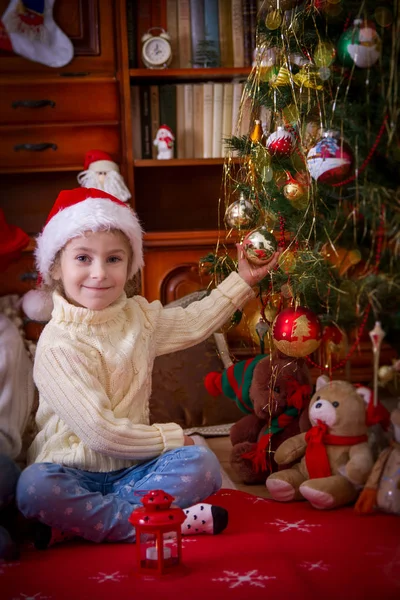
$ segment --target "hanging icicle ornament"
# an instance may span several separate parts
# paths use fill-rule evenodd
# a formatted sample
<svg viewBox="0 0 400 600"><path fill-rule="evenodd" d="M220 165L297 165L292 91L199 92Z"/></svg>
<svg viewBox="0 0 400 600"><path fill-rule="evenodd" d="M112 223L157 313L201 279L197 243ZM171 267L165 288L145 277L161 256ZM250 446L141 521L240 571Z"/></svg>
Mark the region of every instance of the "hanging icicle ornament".
<svg viewBox="0 0 400 600"><path fill-rule="evenodd" d="M378 402L378 377L379 367L380 353L382 342L386 334L385 333L381 326L381 322L376 321L374 327L369 333L370 338L372 343L373 355L373 383L374 397L373 395L374 406L377 406Z"/></svg>
<svg viewBox="0 0 400 600"><path fill-rule="evenodd" d="M289 158L293 152L296 145L296 141L294 135L283 127L279 126L275 132L271 133L267 139L266 143L266 147L270 155L277 158Z"/></svg>
<svg viewBox="0 0 400 600"><path fill-rule="evenodd" d="M317 316L310 310L304 307L300 307L294 308L290 307L280 312L275 319L272 326L272 339L275 346L282 352L288 356L300 358L308 355L317 350L321 342L322 338L321 324Z"/></svg>
<svg viewBox="0 0 400 600"><path fill-rule="evenodd" d="M255 205L245 197L244 193L241 192L238 200L234 201L231 205L229 205L225 213L225 222L226 226L232 229L248 229L254 227L258 217L258 211Z"/></svg>
<svg viewBox="0 0 400 600"><path fill-rule="evenodd" d="M269 262L271 258L276 251L278 246L277 242L273 234L263 225L258 228L250 232L244 239L242 243L243 250L249 262L255 265L263 265Z"/></svg>
<svg viewBox="0 0 400 600"><path fill-rule="evenodd" d="M312 178L317 181L324 184L334 184L341 181L350 173L353 163L353 155L349 145L339 138L339 134L337 131L327 130L323 132L322 137L315 146L310 149L307 155L307 159L308 169Z"/></svg>
<svg viewBox="0 0 400 600"><path fill-rule="evenodd" d="M352 26L344 32L339 39L338 44L338 56L343 65L350 68L354 65L360 68L368 68L374 65L379 60L381 53L381 40L377 32L373 23L359 19L355 19Z"/></svg>

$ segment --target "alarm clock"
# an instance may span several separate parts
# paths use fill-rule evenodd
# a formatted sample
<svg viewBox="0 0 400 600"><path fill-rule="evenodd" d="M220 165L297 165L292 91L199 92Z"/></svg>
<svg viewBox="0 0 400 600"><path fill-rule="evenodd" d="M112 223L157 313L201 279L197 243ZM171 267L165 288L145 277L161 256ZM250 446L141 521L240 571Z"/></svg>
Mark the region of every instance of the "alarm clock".
<svg viewBox="0 0 400 600"><path fill-rule="evenodd" d="M142 59L145 66L151 69L159 69L166 68L170 63L172 59L172 52L169 35L163 28L154 27L149 29L147 33L142 36ZM160 33L156 36L151 32L157 29Z"/></svg>

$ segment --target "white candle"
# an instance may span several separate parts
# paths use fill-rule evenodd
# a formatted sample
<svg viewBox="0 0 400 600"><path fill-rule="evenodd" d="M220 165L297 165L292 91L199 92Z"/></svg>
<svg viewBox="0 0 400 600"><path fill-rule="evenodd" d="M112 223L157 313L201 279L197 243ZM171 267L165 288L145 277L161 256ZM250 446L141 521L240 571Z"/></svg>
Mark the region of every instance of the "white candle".
<svg viewBox="0 0 400 600"><path fill-rule="evenodd" d="M151 546L146 549L146 559L149 560L157 561L158 559L158 548L155 546ZM163 554L164 560L171 558L171 549L168 547L164 547L163 550Z"/></svg>

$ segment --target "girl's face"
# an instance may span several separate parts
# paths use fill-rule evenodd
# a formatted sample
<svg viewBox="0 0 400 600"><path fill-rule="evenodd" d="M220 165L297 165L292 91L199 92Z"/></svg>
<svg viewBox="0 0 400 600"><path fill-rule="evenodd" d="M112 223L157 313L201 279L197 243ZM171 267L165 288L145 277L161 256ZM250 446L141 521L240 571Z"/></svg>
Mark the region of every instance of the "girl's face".
<svg viewBox="0 0 400 600"><path fill-rule="evenodd" d="M69 241L61 252L60 258L53 271L53 278L62 282L65 295L67 300L74 305L94 310L102 310L115 302L124 291L131 257L131 250L128 240L120 231L101 231L99 232L88 232Z"/></svg>

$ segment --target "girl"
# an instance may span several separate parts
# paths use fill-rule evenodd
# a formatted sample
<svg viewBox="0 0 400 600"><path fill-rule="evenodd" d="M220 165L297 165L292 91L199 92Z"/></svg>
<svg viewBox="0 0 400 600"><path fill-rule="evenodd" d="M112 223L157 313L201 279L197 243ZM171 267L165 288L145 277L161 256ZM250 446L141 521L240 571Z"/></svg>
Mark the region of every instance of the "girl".
<svg viewBox="0 0 400 600"><path fill-rule="evenodd" d="M276 265L277 255L264 267L250 267L240 251L238 273L233 273L204 299L183 308L164 309L159 301L149 303L140 296L128 299L124 291L125 283L143 266L142 231L135 213L126 205L106 192L86 187L61 192L37 241L36 260L42 282L54 291L51 319L42 332L37 348L34 367L34 379L40 396L37 420L39 432L29 451L30 466L22 473L17 490L17 500L22 514L46 524L36 547L45 547L57 539L59 530L96 542L135 541L135 532L127 519L145 491L160 488L174 496L176 504L186 509L187 518L182 527L184 533L219 533L227 524L226 510L198 503L221 488L220 466L213 452L193 444L176 423L149 424L149 399L151 392L151 373L155 356L186 348L204 340L253 296L252 287ZM29 317L32 313L31 298L27 297L23 308Z"/></svg>

